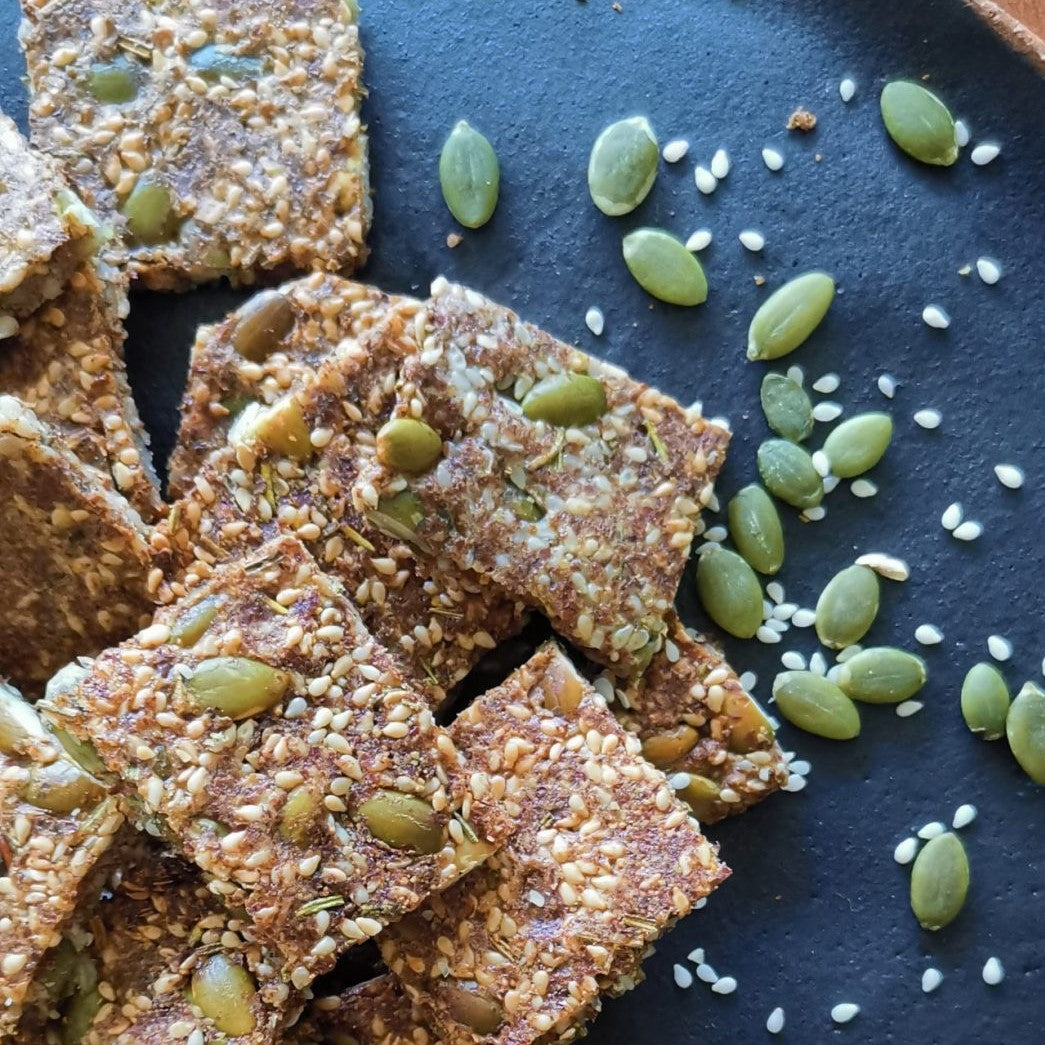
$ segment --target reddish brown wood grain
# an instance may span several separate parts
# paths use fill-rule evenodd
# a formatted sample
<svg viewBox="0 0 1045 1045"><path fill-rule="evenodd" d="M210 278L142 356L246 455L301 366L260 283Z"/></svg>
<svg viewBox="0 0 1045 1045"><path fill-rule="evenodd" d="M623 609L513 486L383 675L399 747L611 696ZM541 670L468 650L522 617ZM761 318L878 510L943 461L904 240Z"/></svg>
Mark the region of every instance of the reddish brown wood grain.
<svg viewBox="0 0 1045 1045"><path fill-rule="evenodd" d="M1041 69L1045 71L1045 0L966 0L1014 49L1025 55Z"/></svg>

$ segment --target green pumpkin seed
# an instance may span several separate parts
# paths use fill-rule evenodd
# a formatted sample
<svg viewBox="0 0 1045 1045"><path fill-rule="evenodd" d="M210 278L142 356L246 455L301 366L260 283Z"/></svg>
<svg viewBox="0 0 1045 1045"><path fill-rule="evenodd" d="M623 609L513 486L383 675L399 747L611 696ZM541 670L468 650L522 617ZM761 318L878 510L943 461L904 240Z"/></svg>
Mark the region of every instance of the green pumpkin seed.
<svg viewBox="0 0 1045 1045"><path fill-rule="evenodd" d="M274 351L294 327L296 318L292 304L286 296L277 290L266 290L256 295L240 308L236 314L236 322L231 335L232 346L238 354L251 361L262 362Z"/></svg>
<svg viewBox="0 0 1045 1045"><path fill-rule="evenodd" d="M757 452L757 464L760 476L768 491L791 506L801 509L807 509L819 505L824 495L823 481L813 464L811 455L795 443L781 439L770 439L762 443Z"/></svg>
<svg viewBox="0 0 1045 1045"><path fill-rule="evenodd" d="M456 845L453 858L454 866L464 875L487 860L496 850L496 845L477 839L473 840L467 837L462 842Z"/></svg>
<svg viewBox="0 0 1045 1045"><path fill-rule="evenodd" d="M549 666L542 681L543 703L547 709L565 716L571 716L575 714L584 695L584 684L571 664L563 658L556 658Z"/></svg>
<svg viewBox="0 0 1045 1045"><path fill-rule="evenodd" d="M939 930L953 921L962 909L968 892L970 872L966 851L958 836L951 831L930 839L917 855L912 870L910 888L910 902L913 913L923 928L932 931Z"/></svg>
<svg viewBox="0 0 1045 1045"><path fill-rule="evenodd" d="M910 698L922 688L927 678L926 665L922 659L904 650L887 647L875 647L863 650L841 665L838 678L838 685L850 698L868 703L885 704L899 703Z"/></svg>
<svg viewBox="0 0 1045 1045"><path fill-rule="evenodd" d="M776 373L766 373L760 391L761 404L769 427L782 438L797 443L807 438L813 432L814 420L811 401L802 386L787 376Z"/></svg>
<svg viewBox="0 0 1045 1045"><path fill-rule="evenodd" d="M45 739L47 735L46 730L35 711L14 688L0 682L0 752L13 755L25 753L25 745L31 742Z"/></svg>
<svg viewBox="0 0 1045 1045"><path fill-rule="evenodd" d="M313 453L310 428L305 418L303 409L296 395L292 393L249 418L249 427L254 437L274 452L300 462L309 460Z"/></svg>
<svg viewBox="0 0 1045 1045"><path fill-rule="evenodd" d="M645 291L659 300L679 306L696 306L706 301L708 290L707 280L700 263L679 239L660 229L641 228L625 236L623 242L623 256L630 273Z"/></svg>
<svg viewBox="0 0 1045 1045"><path fill-rule="evenodd" d="M494 1034L504 1021L503 1008L496 1002L477 993L478 985L473 981L457 981L459 986L443 985L439 992L444 1000L448 1013L453 1020L467 1027L476 1035L486 1036Z"/></svg>
<svg viewBox="0 0 1045 1045"><path fill-rule="evenodd" d="M444 200L455 219L463 226L474 229L481 227L490 220L497 205L499 193L499 166L496 154L490 142L463 120L458 122L443 146L439 164L440 183Z"/></svg>
<svg viewBox="0 0 1045 1045"><path fill-rule="evenodd" d="M75 690L88 675L90 671L75 661L66 665L53 675L48 681L45 688L45 700L52 701Z"/></svg>
<svg viewBox="0 0 1045 1045"><path fill-rule="evenodd" d="M550 376L536 383L524 397L521 404L524 415L531 420L542 421L560 427L581 427L593 423L606 412L608 406L604 387L600 381L586 374L576 373L563 373Z"/></svg>
<svg viewBox="0 0 1045 1045"><path fill-rule="evenodd" d="M411 418L401 417L389 420L379 431L376 438L377 458L386 468L409 475L416 475L428 471L440 458L442 451L442 438L432 427L423 421Z"/></svg>
<svg viewBox="0 0 1045 1045"><path fill-rule="evenodd" d="M766 715L755 699L742 691L729 691L725 701L723 709L730 722L730 732L727 743L728 750L735 753L744 754L768 747L775 739L775 732Z"/></svg>
<svg viewBox="0 0 1045 1045"><path fill-rule="evenodd" d="M841 649L860 641L870 628L878 614L880 589L878 578L874 571L865 566L853 565L841 571L830 580L821 593L815 609L815 628L821 643L830 648Z"/></svg>
<svg viewBox="0 0 1045 1045"><path fill-rule="evenodd" d="M1027 682L1013 702L1006 721L1006 732L1010 748L1017 761L1026 773L1036 784L1045 786L1045 692L1032 682Z"/></svg>
<svg viewBox="0 0 1045 1045"><path fill-rule="evenodd" d="M415 796L392 790L381 790L359 806L358 811L374 836L394 848L405 848L429 855L439 852L445 841L443 829L435 812L429 803Z"/></svg>
<svg viewBox="0 0 1045 1045"><path fill-rule="evenodd" d="M221 600L211 595L185 610L178 618L171 628L171 641L183 648L192 648L205 633L216 617L221 606Z"/></svg>
<svg viewBox="0 0 1045 1045"><path fill-rule="evenodd" d="M212 709L237 721L256 716L270 709L280 701L292 682L288 674L261 662L243 657L217 657L204 661L198 665L186 683L189 694L200 707Z"/></svg>
<svg viewBox="0 0 1045 1045"><path fill-rule="evenodd" d="M30 770L29 777L23 796L26 801L37 807L59 815L92 808L106 796L105 788L73 762L62 757L53 762L43 765L34 765Z"/></svg>
<svg viewBox="0 0 1045 1045"><path fill-rule="evenodd" d="M612 216L624 215L632 211L646 198L656 178L659 159L659 146L655 135L648 121L643 117L632 117L609 125L597 138L591 152L588 169L588 185L591 196L597 207L605 214Z"/></svg>
<svg viewBox="0 0 1045 1045"><path fill-rule="evenodd" d="M215 1025L220 1032L233 1036L247 1035L252 1033L256 1025L256 1020L250 1006L258 990L250 972L222 952L216 952L205 957L193 972L190 990L191 1000Z"/></svg>
<svg viewBox="0 0 1045 1045"><path fill-rule="evenodd" d="M708 778L700 775L690 773L687 785L675 793L689 805L694 816L700 821L714 819L719 811L720 789L716 783Z"/></svg>
<svg viewBox="0 0 1045 1045"><path fill-rule="evenodd" d="M657 768L667 769L679 761L694 748L700 736L695 729L687 724L679 726L651 736L642 741L642 755Z"/></svg>
<svg viewBox="0 0 1045 1045"><path fill-rule="evenodd" d="M122 104L133 100L138 94L137 69L124 55L118 55L112 62L92 64L87 75L87 87L90 94L101 104Z"/></svg>
<svg viewBox="0 0 1045 1045"><path fill-rule="evenodd" d="M782 567L785 555L783 531L779 515L771 498L759 485L751 484L740 490L731 500L728 507L728 522L730 536L743 558L759 573L773 575Z"/></svg>
<svg viewBox="0 0 1045 1045"><path fill-rule="evenodd" d="M935 94L917 82L898 80L887 83L883 89L880 100L881 113L887 132L898 147L913 158L926 164L948 166L954 164L958 156L954 119L945 105Z"/></svg>
<svg viewBox="0 0 1045 1045"><path fill-rule="evenodd" d="M60 1045L81 1045L89 1031L102 1005L103 1000L99 991L93 987L89 989L79 989L73 996L63 1015L60 1036Z"/></svg>
<svg viewBox="0 0 1045 1045"><path fill-rule="evenodd" d="M718 545L710 544L703 549L698 559L696 577L698 593L705 609L713 621L726 631L739 638L752 638L762 624L762 591L754 571L741 556Z"/></svg>
<svg viewBox="0 0 1045 1045"><path fill-rule="evenodd" d="M87 773L102 779L108 774L108 769L93 743L88 740L78 738L64 729L55 725L52 730L62 747L70 758Z"/></svg>
<svg viewBox="0 0 1045 1045"><path fill-rule="evenodd" d="M321 797L307 787L302 786L296 788L289 793L280 815L279 832L280 836L301 846L306 845L311 835L314 826L323 809Z"/></svg>
<svg viewBox="0 0 1045 1045"><path fill-rule="evenodd" d="M860 733L860 717L856 705L838 686L826 678L809 671L787 671L776 676L773 689L776 707L789 722L810 733L833 740L847 740L855 738Z"/></svg>
<svg viewBox="0 0 1045 1045"><path fill-rule="evenodd" d="M265 62L260 56L234 53L226 48L213 44L208 44L191 53L187 60L189 66L199 77L210 83L216 83L223 79L229 79L237 84L260 79L265 71Z"/></svg>
<svg viewBox="0 0 1045 1045"><path fill-rule="evenodd" d="M172 239L176 233L178 223L174 208L174 199L170 190L165 186L151 180L147 177L141 177L119 209L126 219L128 234L134 243L148 245L158 244Z"/></svg>
<svg viewBox="0 0 1045 1045"><path fill-rule="evenodd" d="M528 493L510 481L505 484L504 500L507 506L517 518L523 521L536 522L544 517L545 511L537 501Z"/></svg>
<svg viewBox="0 0 1045 1045"><path fill-rule="evenodd" d="M824 444L823 450L829 460L832 473L842 478L849 478L862 474L876 465L884 455L891 440L893 425L890 415L878 412L871 412L855 416L843 422L829 434Z"/></svg>
<svg viewBox="0 0 1045 1045"><path fill-rule="evenodd" d="M990 663L978 663L968 670L961 689L961 710L967 726L971 732L983 734L984 740L996 740L1006 732L1006 721L1010 710L1011 696L1006 680L999 670Z"/></svg>
<svg viewBox="0 0 1045 1045"><path fill-rule="evenodd" d="M776 290L757 310L749 325L747 355L750 360L766 360L780 358L795 350L808 338L824 318L833 300L835 289L834 279L824 272L814 271L797 277Z"/></svg>

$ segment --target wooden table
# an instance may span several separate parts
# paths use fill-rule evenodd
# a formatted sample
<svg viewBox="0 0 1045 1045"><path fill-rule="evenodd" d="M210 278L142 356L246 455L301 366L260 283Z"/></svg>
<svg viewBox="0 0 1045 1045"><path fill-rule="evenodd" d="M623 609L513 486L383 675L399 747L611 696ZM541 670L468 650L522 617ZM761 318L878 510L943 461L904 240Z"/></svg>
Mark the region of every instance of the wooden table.
<svg viewBox="0 0 1045 1045"><path fill-rule="evenodd" d="M1015 49L1025 54L1045 71L1045 0L967 0Z"/></svg>

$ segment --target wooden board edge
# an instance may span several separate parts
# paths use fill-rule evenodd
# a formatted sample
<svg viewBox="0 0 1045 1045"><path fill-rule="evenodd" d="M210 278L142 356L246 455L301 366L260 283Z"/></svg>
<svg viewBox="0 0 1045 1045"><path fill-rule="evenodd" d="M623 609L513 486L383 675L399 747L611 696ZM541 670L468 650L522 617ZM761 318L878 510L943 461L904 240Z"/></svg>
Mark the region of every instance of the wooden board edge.
<svg viewBox="0 0 1045 1045"><path fill-rule="evenodd" d="M993 0L965 0L966 4L979 14L1006 42L1011 48L1028 58L1039 71L1045 73L1045 41L1026 25L1020 21Z"/></svg>

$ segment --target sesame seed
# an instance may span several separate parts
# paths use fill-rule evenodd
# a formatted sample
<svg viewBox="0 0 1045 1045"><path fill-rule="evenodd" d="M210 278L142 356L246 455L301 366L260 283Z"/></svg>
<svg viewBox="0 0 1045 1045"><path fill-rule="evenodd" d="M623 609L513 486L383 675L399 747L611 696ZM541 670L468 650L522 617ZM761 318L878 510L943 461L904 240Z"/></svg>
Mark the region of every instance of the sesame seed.
<svg viewBox="0 0 1045 1045"><path fill-rule="evenodd" d="M994 143L982 143L973 148L970 158L973 164L979 166L984 166L992 162L1000 154L1000 146Z"/></svg>
<svg viewBox="0 0 1045 1045"><path fill-rule="evenodd" d="M741 232L738 237L741 244L748 250L752 252L759 252L765 247L765 238L761 233L756 230L747 229Z"/></svg>
<svg viewBox="0 0 1045 1045"><path fill-rule="evenodd" d="M764 147L761 152L762 158L765 165L770 171L776 172L781 170L784 165L784 156L776 149L769 147Z"/></svg>
<svg viewBox="0 0 1045 1045"><path fill-rule="evenodd" d="M977 809L975 805L966 803L958 807L955 812L952 821L952 828L959 829L966 827L974 821L977 815Z"/></svg>
<svg viewBox="0 0 1045 1045"><path fill-rule="evenodd" d="M1001 265L995 260L985 257L979 257L976 262L976 270L982 282L988 285L994 285L1000 280L1002 273Z"/></svg>
<svg viewBox="0 0 1045 1045"><path fill-rule="evenodd" d="M816 522L825 518L826 514L826 509L823 505L819 505L807 509L803 512L801 517L806 521Z"/></svg>
<svg viewBox="0 0 1045 1045"><path fill-rule="evenodd" d="M24 968L28 960L28 956L23 953L10 953L5 955L0 965L0 970L6 976L14 976Z"/></svg>
<svg viewBox="0 0 1045 1045"><path fill-rule="evenodd" d="M937 626L930 624L922 624L917 627L915 631L915 638L917 642L923 645L935 645L941 643L944 635Z"/></svg>
<svg viewBox="0 0 1045 1045"><path fill-rule="evenodd" d="M970 275L972 271L972 265L968 263L965 263L957 270L959 275L963 277L966 277Z"/></svg>
<svg viewBox="0 0 1045 1045"><path fill-rule="evenodd" d="M894 397L897 385L896 379L888 373L884 373L877 378L877 386L882 395L891 399Z"/></svg>
<svg viewBox="0 0 1045 1045"><path fill-rule="evenodd" d="M811 764L806 760L795 760L788 764L789 771L804 776L808 775L811 771Z"/></svg>
<svg viewBox="0 0 1045 1045"><path fill-rule="evenodd" d="M843 664L861 652L863 648L860 644L854 643L841 649L836 656L836 660L838 664Z"/></svg>
<svg viewBox="0 0 1045 1045"><path fill-rule="evenodd" d="M788 629L788 623L785 621L772 616L770 616L765 621L765 626L778 633L779 634L784 634Z"/></svg>
<svg viewBox="0 0 1045 1045"><path fill-rule="evenodd" d="M718 980L718 976L714 969L704 961L697 965L696 974L697 978L706 983L713 984Z"/></svg>
<svg viewBox="0 0 1045 1045"><path fill-rule="evenodd" d="M721 995L727 995L736 991L738 985L736 979L730 976L724 976L717 980L711 987L712 992Z"/></svg>
<svg viewBox="0 0 1045 1045"><path fill-rule="evenodd" d="M705 228L694 231L690 236L686 242L686 248L691 251L700 251L706 248L711 244L713 237L711 230Z"/></svg>
<svg viewBox="0 0 1045 1045"><path fill-rule="evenodd" d="M883 577L897 581L906 581L910 575L910 570L908 564L900 558L881 553L868 553L857 558L856 564L867 566Z"/></svg>
<svg viewBox="0 0 1045 1045"><path fill-rule="evenodd" d="M987 640L987 645L990 656L996 660L1002 662L1009 660L1011 658L1013 651L1012 643L1004 637L996 634L991 634Z"/></svg>
<svg viewBox="0 0 1045 1045"><path fill-rule="evenodd" d="M748 692L755 688L757 684L757 677L756 673L748 671L741 674L738 681L743 689Z"/></svg>
<svg viewBox="0 0 1045 1045"><path fill-rule="evenodd" d="M715 178L721 180L728 176L731 169L731 160L727 151L720 148L714 154L710 163L710 171Z"/></svg>
<svg viewBox="0 0 1045 1045"><path fill-rule="evenodd" d="M823 394L830 394L835 392L840 386L841 381L839 375L835 373L826 373L812 383L812 388L816 391Z"/></svg>
<svg viewBox="0 0 1045 1045"><path fill-rule="evenodd" d="M705 540L715 543L721 542L726 539L728 532L724 526L716 526L708 529L703 535Z"/></svg>
<svg viewBox="0 0 1045 1045"><path fill-rule="evenodd" d="M680 988L687 989L693 985L693 977L691 973L687 968L677 963L673 965L673 975L675 984Z"/></svg>
<svg viewBox="0 0 1045 1045"><path fill-rule="evenodd" d="M799 608L792 616L791 623L794 627L805 628L812 626L815 622L815 611L807 608Z"/></svg>
<svg viewBox="0 0 1045 1045"><path fill-rule="evenodd" d="M798 651L790 650L782 654L781 658L781 662L784 667L790 670L805 670L807 661L804 656Z"/></svg>
<svg viewBox="0 0 1045 1045"><path fill-rule="evenodd" d="M999 464L994 467L995 475L1001 484L1007 488L1015 490L1022 487L1025 479L1024 472L1018 466L1006 464Z"/></svg>
<svg viewBox="0 0 1045 1045"><path fill-rule="evenodd" d="M921 982L921 987L923 992L928 994L935 990L941 983L943 979L943 975L938 969L930 967L923 972Z"/></svg>
<svg viewBox="0 0 1045 1045"><path fill-rule="evenodd" d="M947 530L952 531L961 523L963 516L963 507L958 501L948 506L943 513L941 517L941 525Z"/></svg>
<svg viewBox="0 0 1045 1045"><path fill-rule="evenodd" d="M826 423L833 421L842 415L844 409L840 404L830 401L827 401L816 404L812 411L814 419L819 422Z"/></svg>
<svg viewBox="0 0 1045 1045"><path fill-rule="evenodd" d="M678 772L668 778L669 785L676 791L684 790L690 783L690 778L688 773L682 772Z"/></svg>
<svg viewBox="0 0 1045 1045"><path fill-rule="evenodd" d="M774 606L772 612L772 616L776 619L788 622L798 608L796 603L785 602Z"/></svg>
<svg viewBox="0 0 1045 1045"><path fill-rule="evenodd" d="M894 859L898 864L905 865L911 863L914 859L920 846L917 838L910 836L901 841L894 849Z"/></svg>
<svg viewBox="0 0 1045 1045"><path fill-rule="evenodd" d="M922 710L924 706L922 702L915 700L907 700L896 706L895 711L898 717L905 718L913 716Z"/></svg>
<svg viewBox="0 0 1045 1045"><path fill-rule="evenodd" d="M955 142L961 148L965 147L970 142L970 132L967 125L962 119L955 120Z"/></svg>
<svg viewBox="0 0 1045 1045"><path fill-rule="evenodd" d="M790 365L786 372L786 376L800 386L804 384L804 371L801 366L795 365Z"/></svg>
<svg viewBox="0 0 1045 1045"><path fill-rule="evenodd" d="M667 163L675 163L684 158L689 149L689 142L684 139L673 139L664 146L662 152L662 156Z"/></svg>
<svg viewBox="0 0 1045 1045"><path fill-rule="evenodd" d="M785 590L779 581L772 581L766 585L766 594L775 604L779 604L783 602L785 597Z"/></svg>
<svg viewBox="0 0 1045 1045"><path fill-rule="evenodd" d="M853 481L850 485L850 492L855 496L862 499L870 498L876 495L878 491L878 487L873 481L862 478Z"/></svg>
<svg viewBox="0 0 1045 1045"><path fill-rule="evenodd" d="M815 651L809 659L809 670L813 673L822 676L826 675L827 667L826 659L820 651Z"/></svg>
<svg viewBox="0 0 1045 1045"><path fill-rule="evenodd" d="M938 836L944 833L946 829L943 823L938 821L928 823L919 829L917 833L918 837L924 840L929 840Z"/></svg>
<svg viewBox="0 0 1045 1045"><path fill-rule="evenodd" d="M781 635L765 624L758 628L756 635L759 641L765 644L775 644L781 642Z"/></svg>
<svg viewBox="0 0 1045 1045"><path fill-rule="evenodd" d="M990 957L983 967L982 973L982 977L985 983L991 986L999 985L1004 978L1005 972L1000 960L996 957Z"/></svg>
<svg viewBox="0 0 1045 1045"><path fill-rule="evenodd" d="M938 428L942 421L942 415L939 410L932 408L927 408L916 411L913 416L914 420L920 427L930 430Z"/></svg>
<svg viewBox="0 0 1045 1045"><path fill-rule="evenodd" d="M596 306L591 306L587 311L585 315L585 322L589 330L596 336L601 336L604 330L605 322L603 312Z"/></svg>
<svg viewBox="0 0 1045 1045"><path fill-rule="evenodd" d="M705 949L698 947L691 951L687 956L687 960L697 965L702 964L705 959Z"/></svg>
<svg viewBox="0 0 1045 1045"><path fill-rule="evenodd" d="M963 541L973 541L979 538L983 531L983 527L981 523L972 520L962 522L952 531L952 535L957 539Z"/></svg>
<svg viewBox="0 0 1045 1045"><path fill-rule="evenodd" d="M940 306L933 304L929 304L923 309L922 318L925 324L934 329L947 329L951 321L949 316L945 310Z"/></svg>
<svg viewBox="0 0 1045 1045"><path fill-rule="evenodd" d="M806 778L798 773L790 774L786 783L782 786L782 790L789 793L795 793L799 792L805 788L807 783Z"/></svg>
<svg viewBox="0 0 1045 1045"><path fill-rule="evenodd" d="M783 1030L785 1023L785 1014L783 1008L777 1006L770 1014L766 1022L766 1030L772 1034L778 1034Z"/></svg>
<svg viewBox="0 0 1045 1045"><path fill-rule="evenodd" d="M694 174L695 185L702 194L709 195L713 193L717 187L718 181L714 176L707 168L698 165L695 169Z"/></svg>
<svg viewBox="0 0 1045 1045"><path fill-rule="evenodd" d="M838 1003L831 1010L831 1017L834 1022L840 1024L845 1024L851 1021L860 1011L859 1005L852 1003Z"/></svg>

